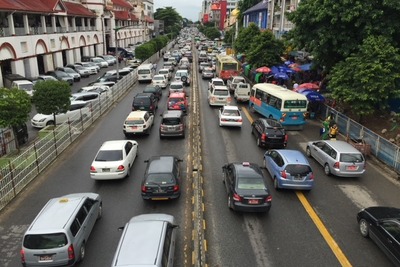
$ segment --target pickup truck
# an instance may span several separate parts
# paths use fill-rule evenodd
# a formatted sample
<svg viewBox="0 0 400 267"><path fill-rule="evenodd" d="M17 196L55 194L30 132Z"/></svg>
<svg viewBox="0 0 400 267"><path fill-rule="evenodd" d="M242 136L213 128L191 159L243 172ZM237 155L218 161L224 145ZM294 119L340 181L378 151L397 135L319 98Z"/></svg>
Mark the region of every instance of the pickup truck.
<svg viewBox="0 0 400 267"><path fill-rule="evenodd" d="M229 90L231 93L235 91L237 84L242 83L246 83L246 81L244 77L240 76L232 76L231 78L227 80L227 86Z"/></svg>

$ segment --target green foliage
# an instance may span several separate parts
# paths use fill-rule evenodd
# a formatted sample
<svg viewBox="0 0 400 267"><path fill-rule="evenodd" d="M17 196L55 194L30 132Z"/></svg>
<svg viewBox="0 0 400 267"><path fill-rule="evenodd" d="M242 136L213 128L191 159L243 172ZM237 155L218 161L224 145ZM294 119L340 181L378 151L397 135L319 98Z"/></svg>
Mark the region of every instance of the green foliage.
<svg viewBox="0 0 400 267"><path fill-rule="evenodd" d="M400 58L399 49L393 43L391 39L384 36L371 36L366 38L362 44L358 48L358 52L352 54L343 61L337 64L332 70L329 85L333 91L333 97L343 103L351 107L353 112L360 116L373 114L376 109L384 109L387 105L387 99L400 97L400 88L395 85L396 81L400 79Z"/></svg>
<svg viewBox="0 0 400 267"><path fill-rule="evenodd" d="M220 31L215 27L210 27L206 28L204 33L206 37L210 39L210 40L214 40L216 38L220 38L221 36Z"/></svg>
<svg viewBox="0 0 400 267"><path fill-rule="evenodd" d="M36 109L38 113L47 114L56 114L63 113L67 112L70 106L70 96L71 92L70 87L68 83L63 81L42 81L35 84L35 92L32 98L32 101L35 105Z"/></svg>
<svg viewBox="0 0 400 267"><path fill-rule="evenodd" d="M173 33L178 34L181 28L183 23L183 19L175 9L176 8L170 7L166 7L164 8L157 8L155 13L154 14L154 18L157 20L163 20L164 22L164 30L166 34L171 33Z"/></svg>
<svg viewBox="0 0 400 267"><path fill-rule="evenodd" d="M234 37L235 33L235 29L236 28L232 27L227 31L225 32L224 41L224 42L230 46L232 46L232 44Z"/></svg>
<svg viewBox="0 0 400 267"><path fill-rule="evenodd" d="M275 38L270 31L265 31L260 34L256 36L251 43L249 51L250 52L246 52L248 62L255 66L255 67L270 66L278 65L282 63L280 56L284 52L284 47L283 42Z"/></svg>
<svg viewBox="0 0 400 267"><path fill-rule="evenodd" d="M144 61L150 57L155 53L152 46L146 43L135 48L135 57L143 61Z"/></svg>
<svg viewBox="0 0 400 267"><path fill-rule="evenodd" d="M31 110L31 101L30 97L24 90L20 90L15 88L10 89L6 88L0 88L0 127L16 126L26 122L29 117L29 113Z"/></svg>
<svg viewBox="0 0 400 267"><path fill-rule="evenodd" d="M250 25L246 28L241 28L239 32L238 37L235 41L234 44L235 50L239 53L246 53L250 52L250 48L256 38L256 37L260 35L260 30L256 24L252 23L250 23Z"/></svg>

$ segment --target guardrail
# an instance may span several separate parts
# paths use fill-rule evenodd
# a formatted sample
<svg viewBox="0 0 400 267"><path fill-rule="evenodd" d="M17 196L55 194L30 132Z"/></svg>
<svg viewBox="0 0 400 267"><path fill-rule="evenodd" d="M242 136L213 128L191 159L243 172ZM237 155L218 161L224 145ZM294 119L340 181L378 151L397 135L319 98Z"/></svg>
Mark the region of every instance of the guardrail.
<svg viewBox="0 0 400 267"><path fill-rule="evenodd" d="M128 90L132 89L137 80L137 72L134 71L125 76L110 89L112 93L104 97L100 96L99 101L91 104L89 112L82 111L79 115L73 117L67 122L54 127L47 132L42 131L39 136L38 140L28 147L21 153L14 157L6 157L0 158L0 212L10 202L33 180L47 167L71 144L103 114L109 110L113 105L116 102L124 96ZM142 63L156 62L162 53L158 52ZM169 49L174 45L171 41L164 49Z"/></svg>

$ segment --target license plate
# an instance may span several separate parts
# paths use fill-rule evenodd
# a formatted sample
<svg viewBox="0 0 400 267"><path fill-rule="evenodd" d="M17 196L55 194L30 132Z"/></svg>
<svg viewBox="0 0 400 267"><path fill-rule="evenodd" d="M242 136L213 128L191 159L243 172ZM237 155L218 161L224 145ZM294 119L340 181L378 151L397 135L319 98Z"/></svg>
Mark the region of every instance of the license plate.
<svg viewBox="0 0 400 267"><path fill-rule="evenodd" d="M293 121L294 120L297 120L299 118L296 116L292 116Z"/></svg>
<svg viewBox="0 0 400 267"><path fill-rule="evenodd" d="M217 98L222 101L226 99L223 98Z"/></svg>
<svg viewBox="0 0 400 267"><path fill-rule="evenodd" d="M133 129L137 129L137 126L132 126L129 128Z"/></svg>
<svg viewBox="0 0 400 267"><path fill-rule="evenodd" d="M168 198L152 198L152 200L168 200Z"/></svg>
<svg viewBox="0 0 400 267"><path fill-rule="evenodd" d="M353 171L358 169L358 166L348 166L347 165L346 170Z"/></svg>
<svg viewBox="0 0 400 267"><path fill-rule="evenodd" d="M250 204L259 204L259 200L257 199L249 199L248 202Z"/></svg>
<svg viewBox="0 0 400 267"><path fill-rule="evenodd" d="M294 179L295 180L303 180L303 177L299 176L295 176Z"/></svg>
<svg viewBox="0 0 400 267"><path fill-rule="evenodd" d="M52 256L50 255L42 255L44 256L40 256L39 259L40 262L49 262L53 261L52 258Z"/></svg>
<svg viewBox="0 0 400 267"><path fill-rule="evenodd" d="M104 168L103 167L102 172L110 172L110 168Z"/></svg>

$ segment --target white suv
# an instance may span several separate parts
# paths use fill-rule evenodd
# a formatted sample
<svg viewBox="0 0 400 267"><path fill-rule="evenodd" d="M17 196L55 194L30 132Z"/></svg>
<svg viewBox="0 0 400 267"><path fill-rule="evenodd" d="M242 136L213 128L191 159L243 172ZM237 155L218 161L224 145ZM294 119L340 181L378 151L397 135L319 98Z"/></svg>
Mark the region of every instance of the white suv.
<svg viewBox="0 0 400 267"><path fill-rule="evenodd" d="M223 86L213 85L208 91L208 102L210 106L221 106L230 105L231 101L231 98L230 93L227 87Z"/></svg>
<svg viewBox="0 0 400 267"><path fill-rule="evenodd" d="M150 134L150 129L151 129L154 122L154 115L149 113L148 111L141 111L137 110L139 111L133 111L129 114L124 123L123 127L123 131L125 136L128 137L131 135L138 134Z"/></svg>
<svg viewBox="0 0 400 267"><path fill-rule="evenodd" d="M221 86L225 86L225 85L224 81L220 78L212 78L208 85L209 90L213 85Z"/></svg>
<svg viewBox="0 0 400 267"><path fill-rule="evenodd" d="M179 70L175 73L175 77L174 80L176 81L180 81L185 85L187 86L190 85L190 81L189 72L186 70Z"/></svg>

